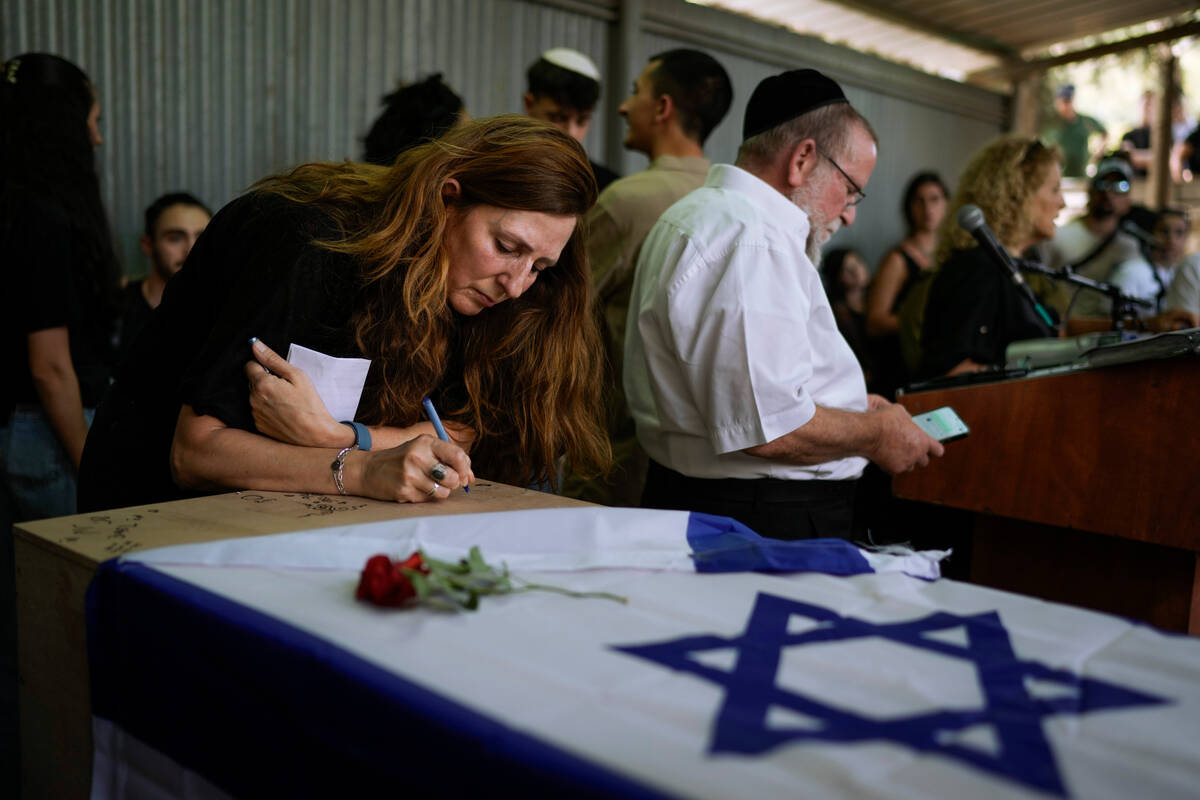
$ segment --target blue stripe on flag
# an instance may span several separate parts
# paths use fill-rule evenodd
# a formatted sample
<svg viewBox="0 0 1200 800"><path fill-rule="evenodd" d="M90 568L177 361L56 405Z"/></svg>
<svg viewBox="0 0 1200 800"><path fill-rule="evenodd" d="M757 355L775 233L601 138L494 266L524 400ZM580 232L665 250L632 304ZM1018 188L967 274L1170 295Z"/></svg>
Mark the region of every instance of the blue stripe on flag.
<svg viewBox="0 0 1200 800"><path fill-rule="evenodd" d="M318 798L371 795L474 796L507 792L515 795L603 798L663 798L667 795L493 719L289 624L147 566L125 560L101 563L86 596L92 711L236 796Z"/></svg>
<svg viewBox="0 0 1200 800"><path fill-rule="evenodd" d="M764 538L743 524L731 518L692 512L688 520L687 537L697 571L703 573L751 571L774 572L819 572L837 575L869 574L874 571L857 547L848 541L837 539L780 540Z"/></svg>

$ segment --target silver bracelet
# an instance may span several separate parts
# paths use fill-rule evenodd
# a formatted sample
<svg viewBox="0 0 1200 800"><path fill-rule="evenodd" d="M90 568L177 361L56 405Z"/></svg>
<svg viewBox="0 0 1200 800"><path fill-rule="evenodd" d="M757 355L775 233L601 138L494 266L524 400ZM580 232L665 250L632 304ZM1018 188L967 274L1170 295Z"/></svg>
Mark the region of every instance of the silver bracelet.
<svg viewBox="0 0 1200 800"><path fill-rule="evenodd" d="M331 468L333 475L334 484L341 495L347 495L343 482L343 473L346 456L352 451L358 449L358 444L353 444L340 450L335 459L331 464Z"/></svg>

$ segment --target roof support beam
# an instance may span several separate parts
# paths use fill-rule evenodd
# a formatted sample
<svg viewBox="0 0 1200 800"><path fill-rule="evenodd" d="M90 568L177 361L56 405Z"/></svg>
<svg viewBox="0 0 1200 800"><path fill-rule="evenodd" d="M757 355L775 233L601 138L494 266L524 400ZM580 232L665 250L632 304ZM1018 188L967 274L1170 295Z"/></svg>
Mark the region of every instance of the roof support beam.
<svg viewBox="0 0 1200 800"><path fill-rule="evenodd" d="M1200 21L1193 20L1152 33L1120 41L1095 46L1053 57L1013 63L1005 66L974 72L966 78L971 82L983 82L1005 79L1017 81L1030 74L1040 72L1055 66L1093 59L1108 55L1146 47L1156 44L1194 35L1200 35Z"/></svg>

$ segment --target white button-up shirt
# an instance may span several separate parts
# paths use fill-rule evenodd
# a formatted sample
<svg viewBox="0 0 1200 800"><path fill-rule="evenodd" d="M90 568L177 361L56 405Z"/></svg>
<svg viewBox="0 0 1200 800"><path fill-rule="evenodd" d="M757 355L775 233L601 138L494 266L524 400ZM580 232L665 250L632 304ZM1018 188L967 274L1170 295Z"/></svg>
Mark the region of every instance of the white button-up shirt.
<svg viewBox="0 0 1200 800"><path fill-rule="evenodd" d="M839 332L817 270L806 255L807 215L777 190L750 173L730 165L714 165L702 187L668 208L648 235L638 259L626 330L624 387L642 445L654 460L685 475L703 478L847 479L859 476L867 460L851 456L815 466L801 466L749 456L741 450L775 440L812 420L816 405L863 412L867 407L865 380L853 352Z"/></svg>

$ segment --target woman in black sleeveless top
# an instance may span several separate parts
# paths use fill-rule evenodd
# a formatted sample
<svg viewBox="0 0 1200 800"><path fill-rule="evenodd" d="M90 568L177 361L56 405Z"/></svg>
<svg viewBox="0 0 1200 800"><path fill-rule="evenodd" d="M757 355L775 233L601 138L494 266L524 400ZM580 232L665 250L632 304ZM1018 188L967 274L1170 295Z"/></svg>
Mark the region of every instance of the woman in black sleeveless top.
<svg viewBox="0 0 1200 800"><path fill-rule="evenodd" d="M888 397L907 382L908 376L901 355L898 333L899 328L898 309L921 274L932 267L931 257L936 241L936 232L945 214L948 191L940 177L935 172L920 172L910 180L903 196L902 209L908 232L905 238L885 255L876 272L869 290L866 325L872 361L875 367L871 390Z"/></svg>

